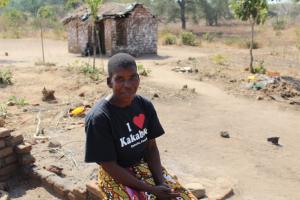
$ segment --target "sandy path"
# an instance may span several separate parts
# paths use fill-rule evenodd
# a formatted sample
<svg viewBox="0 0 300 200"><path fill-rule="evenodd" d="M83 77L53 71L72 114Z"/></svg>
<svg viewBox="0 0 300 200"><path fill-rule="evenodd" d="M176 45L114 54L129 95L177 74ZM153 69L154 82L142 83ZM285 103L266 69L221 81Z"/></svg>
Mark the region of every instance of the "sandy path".
<svg viewBox="0 0 300 200"><path fill-rule="evenodd" d="M219 89L209 84L193 80L171 71L168 67L159 66L151 69L152 73L151 81L165 86L179 89L185 84L192 88L196 88L199 96L189 102L175 105L164 103L157 103L157 108L161 119L168 135L159 140L163 161L170 168L185 182L199 181L205 184L206 179L212 180L219 177L227 177L234 185L236 195L231 199L295 200L300 198L300 157L298 153L300 149L299 143L300 115L296 112L285 110L267 102L259 102L243 99L239 99L228 95ZM266 142L266 138L271 136L280 136L283 147L276 147ZM231 139L224 139L219 136L221 130L230 131Z"/></svg>

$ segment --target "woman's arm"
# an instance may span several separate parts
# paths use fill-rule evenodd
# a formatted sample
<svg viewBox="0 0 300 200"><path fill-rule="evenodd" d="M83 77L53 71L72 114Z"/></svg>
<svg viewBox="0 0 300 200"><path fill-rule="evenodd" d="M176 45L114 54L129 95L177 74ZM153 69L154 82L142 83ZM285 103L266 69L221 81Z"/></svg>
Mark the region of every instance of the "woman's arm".
<svg viewBox="0 0 300 200"><path fill-rule="evenodd" d="M162 171L162 167L160 158L159 151L156 144L156 140L154 139L148 141L147 152L146 150L145 160L147 163L154 179L156 185L162 185L164 184L164 180Z"/></svg>

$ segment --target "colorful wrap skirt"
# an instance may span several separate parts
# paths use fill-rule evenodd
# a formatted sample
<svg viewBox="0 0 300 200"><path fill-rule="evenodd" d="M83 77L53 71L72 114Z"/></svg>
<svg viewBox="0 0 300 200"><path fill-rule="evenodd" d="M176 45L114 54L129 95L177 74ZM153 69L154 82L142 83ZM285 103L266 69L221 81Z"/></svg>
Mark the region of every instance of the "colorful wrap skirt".
<svg viewBox="0 0 300 200"><path fill-rule="evenodd" d="M156 200L157 198L156 196L150 193L142 191L138 191L136 190L118 183L100 166L98 179L99 177L99 189L103 200ZM165 183L167 184L178 193L181 195L175 199L177 200L196 200L197 198L193 196L193 194L181 186L176 179L175 179L163 168L163 175L165 179ZM141 163L127 169L132 175L141 180L151 185L155 185L150 169L148 167L147 163L141 161Z"/></svg>

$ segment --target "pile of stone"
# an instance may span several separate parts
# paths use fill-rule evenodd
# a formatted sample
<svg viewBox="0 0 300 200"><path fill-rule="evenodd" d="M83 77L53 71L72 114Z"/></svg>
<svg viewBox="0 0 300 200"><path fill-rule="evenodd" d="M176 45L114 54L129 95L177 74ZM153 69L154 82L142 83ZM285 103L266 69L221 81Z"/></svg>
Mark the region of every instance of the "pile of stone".
<svg viewBox="0 0 300 200"><path fill-rule="evenodd" d="M14 135L10 134L14 131L4 128L0 128L0 182L4 182L8 180L11 176L15 174L20 167L24 166L29 165L35 162L35 161L34 157L30 154L32 148L30 144L24 143L24 140L23 135Z"/></svg>

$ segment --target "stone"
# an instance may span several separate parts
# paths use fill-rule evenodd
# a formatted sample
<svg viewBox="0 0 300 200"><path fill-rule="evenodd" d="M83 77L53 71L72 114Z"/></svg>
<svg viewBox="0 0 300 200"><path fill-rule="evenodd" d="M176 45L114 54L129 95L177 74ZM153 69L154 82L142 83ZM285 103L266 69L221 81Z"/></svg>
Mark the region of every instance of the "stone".
<svg viewBox="0 0 300 200"><path fill-rule="evenodd" d="M13 148L11 147L7 147L0 150L0 158L3 158L8 156L12 154L13 154Z"/></svg>
<svg viewBox="0 0 300 200"><path fill-rule="evenodd" d="M190 191L191 191L194 196L198 199L204 198L206 195L206 191L203 185L199 183L190 183L186 185L185 184L185 188L186 188Z"/></svg>
<svg viewBox="0 0 300 200"><path fill-rule="evenodd" d="M0 140L0 149L4 148L6 146L5 141L6 140Z"/></svg>
<svg viewBox="0 0 300 200"><path fill-rule="evenodd" d="M220 134L221 137L229 139L227 138L230 138L230 136L228 132L226 131L221 131Z"/></svg>
<svg viewBox="0 0 300 200"><path fill-rule="evenodd" d="M99 190L98 185L96 181L92 181L86 184L86 185L88 193L90 193L100 199L104 199L101 194Z"/></svg>
<svg viewBox="0 0 300 200"><path fill-rule="evenodd" d="M208 195L207 193L208 199L213 200L225 200L229 198L234 195L234 193L233 189L232 184L229 180L222 178L218 178L216 181L216 183L213 190L209 192L209 193Z"/></svg>
<svg viewBox="0 0 300 200"><path fill-rule="evenodd" d="M55 175L56 176L50 176L48 179L49 182L52 183L53 183L53 191L58 195L62 197L66 198L69 192L71 192L73 187L72 183L66 180Z"/></svg>
<svg viewBox="0 0 300 200"><path fill-rule="evenodd" d="M1 190L0 191L0 200L9 200L9 196L8 192Z"/></svg>
<svg viewBox="0 0 300 200"><path fill-rule="evenodd" d="M0 176L5 176L12 173L13 172L17 169L18 165L16 164L10 164L12 165L8 165L5 167L0 169Z"/></svg>
<svg viewBox="0 0 300 200"><path fill-rule="evenodd" d="M2 127L1 129L0 127L0 138L3 138L8 137L12 134L10 133L13 132L13 130L10 130Z"/></svg>
<svg viewBox="0 0 300 200"><path fill-rule="evenodd" d="M48 145L49 148L61 148L61 146L62 146L60 142L55 140L51 140Z"/></svg>
<svg viewBox="0 0 300 200"><path fill-rule="evenodd" d="M20 144L15 147L15 152L18 154L23 154L30 153L31 149L32 149L32 145L28 143L23 143L25 144Z"/></svg>
<svg viewBox="0 0 300 200"><path fill-rule="evenodd" d="M257 95L256 100L260 101L264 99L262 96L258 96Z"/></svg>

